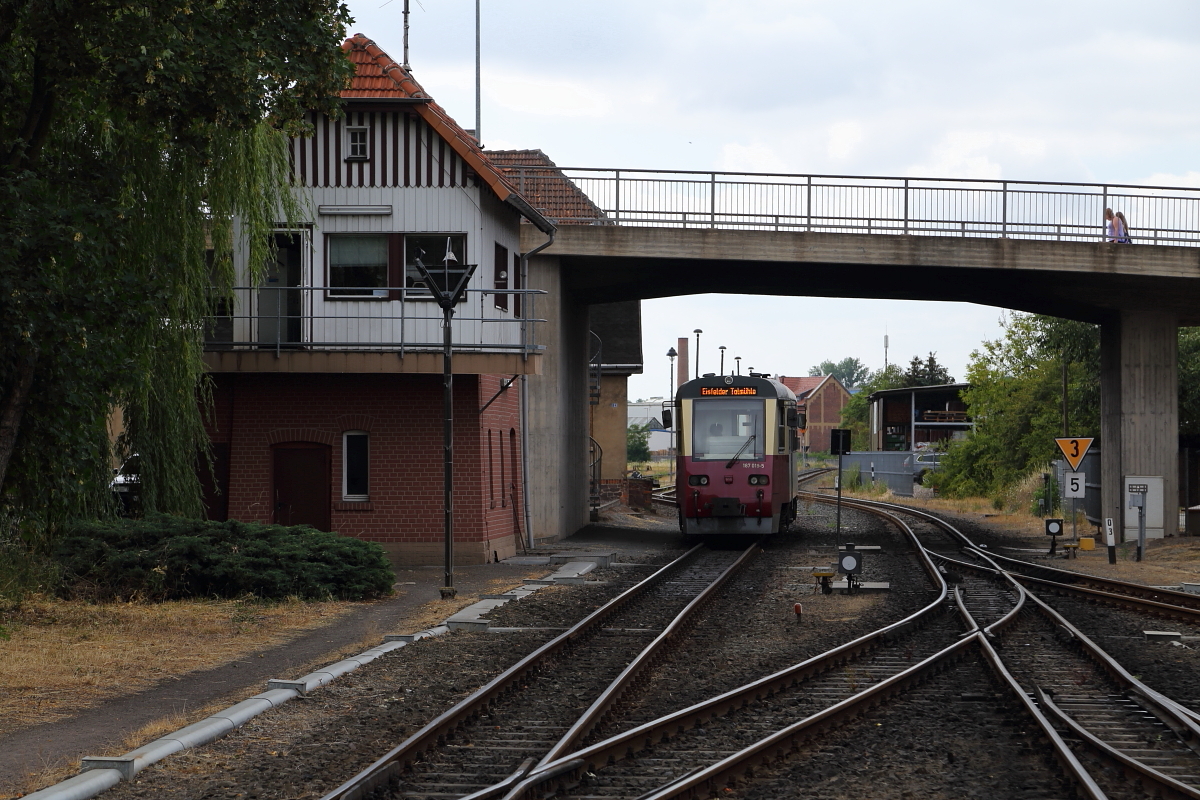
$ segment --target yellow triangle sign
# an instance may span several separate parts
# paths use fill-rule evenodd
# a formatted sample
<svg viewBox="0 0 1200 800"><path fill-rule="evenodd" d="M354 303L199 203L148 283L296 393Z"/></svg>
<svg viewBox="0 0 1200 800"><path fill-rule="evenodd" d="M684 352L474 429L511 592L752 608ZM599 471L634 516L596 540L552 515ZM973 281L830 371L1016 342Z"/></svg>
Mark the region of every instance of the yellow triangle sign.
<svg viewBox="0 0 1200 800"><path fill-rule="evenodd" d="M1073 470L1077 471L1080 463L1092 445L1094 438L1075 438L1055 438L1056 443Z"/></svg>

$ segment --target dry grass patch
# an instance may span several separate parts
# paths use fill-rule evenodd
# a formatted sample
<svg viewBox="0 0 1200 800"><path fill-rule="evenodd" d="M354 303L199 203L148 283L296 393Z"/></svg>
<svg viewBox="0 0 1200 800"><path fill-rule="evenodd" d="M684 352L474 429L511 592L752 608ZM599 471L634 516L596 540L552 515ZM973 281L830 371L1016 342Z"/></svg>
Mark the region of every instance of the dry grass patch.
<svg viewBox="0 0 1200 800"><path fill-rule="evenodd" d="M204 600L140 603L91 604L36 596L4 614L0 621L8 630L12 639L0 643L0 736L23 726L60 719L112 697L144 690L163 678L234 661L335 620L364 604L347 602L304 603L297 601L266 603L249 600Z"/></svg>

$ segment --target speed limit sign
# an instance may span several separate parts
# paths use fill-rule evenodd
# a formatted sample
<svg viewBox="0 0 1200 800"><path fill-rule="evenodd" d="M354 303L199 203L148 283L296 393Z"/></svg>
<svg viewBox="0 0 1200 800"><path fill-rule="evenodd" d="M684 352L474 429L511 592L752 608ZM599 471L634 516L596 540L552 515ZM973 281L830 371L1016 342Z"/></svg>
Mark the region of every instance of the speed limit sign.
<svg viewBox="0 0 1200 800"><path fill-rule="evenodd" d="M1063 496L1066 498L1085 498L1085 473L1081 472L1066 472L1064 475L1064 492Z"/></svg>

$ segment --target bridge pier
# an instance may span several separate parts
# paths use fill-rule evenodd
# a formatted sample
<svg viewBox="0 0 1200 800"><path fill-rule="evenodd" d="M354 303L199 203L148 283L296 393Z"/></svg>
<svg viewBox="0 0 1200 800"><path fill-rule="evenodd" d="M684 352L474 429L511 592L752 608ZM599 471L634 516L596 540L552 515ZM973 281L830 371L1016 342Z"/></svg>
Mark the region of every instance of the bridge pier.
<svg viewBox="0 0 1200 800"><path fill-rule="evenodd" d="M1179 321L1177 314L1164 310L1122 310L1101 325L1101 452L1102 516L1113 520L1120 538L1124 529L1127 499L1124 495L1123 475L1163 476L1163 534L1169 536L1178 533L1178 407L1177 330Z"/></svg>

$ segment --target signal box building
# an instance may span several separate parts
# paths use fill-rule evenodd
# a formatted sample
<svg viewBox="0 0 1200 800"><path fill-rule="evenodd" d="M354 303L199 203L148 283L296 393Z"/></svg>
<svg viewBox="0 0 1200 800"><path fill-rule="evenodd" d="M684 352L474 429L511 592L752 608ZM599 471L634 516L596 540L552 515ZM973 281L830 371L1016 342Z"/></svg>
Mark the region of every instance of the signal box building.
<svg viewBox="0 0 1200 800"><path fill-rule="evenodd" d="M309 214L298 227L276 232L277 257L252 286L244 262L233 302L209 323L205 360L215 383L215 408L208 425L216 460L216 479L205 488L208 513L212 517L311 526L382 543L396 563L438 563L443 547L443 457L442 314L415 265L478 265L453 322L455 545L459 563L479 563L509 556L529 530L524 478L525 442L523 377L539 373L543 354L529 310L519 249L519 225L523 218L549 234L554 226L531 207L477 145L393 59L360 33L342 45L357 71L343 95L346 115L340 120L310 114L311 135L293 140L291 154L297 189Z"/></svg>

